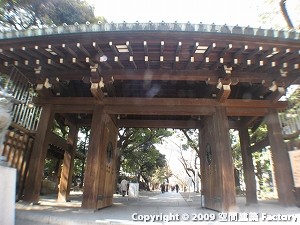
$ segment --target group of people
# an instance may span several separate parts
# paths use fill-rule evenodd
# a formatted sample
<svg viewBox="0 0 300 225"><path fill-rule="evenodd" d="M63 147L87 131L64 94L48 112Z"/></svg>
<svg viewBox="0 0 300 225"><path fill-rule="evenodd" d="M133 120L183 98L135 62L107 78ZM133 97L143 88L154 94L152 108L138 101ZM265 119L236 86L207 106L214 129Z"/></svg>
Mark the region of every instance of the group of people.
<svg viewBox="0 0 300 225"><path fill-rule="evenodd" d="M164 183L163 182L160 186L161 190L162 193L167 192L168 192L169 185ZM171 190L174 191L175 189L178 194L179 190L179 186L177 183L175 186L171 186Z"/></svg>

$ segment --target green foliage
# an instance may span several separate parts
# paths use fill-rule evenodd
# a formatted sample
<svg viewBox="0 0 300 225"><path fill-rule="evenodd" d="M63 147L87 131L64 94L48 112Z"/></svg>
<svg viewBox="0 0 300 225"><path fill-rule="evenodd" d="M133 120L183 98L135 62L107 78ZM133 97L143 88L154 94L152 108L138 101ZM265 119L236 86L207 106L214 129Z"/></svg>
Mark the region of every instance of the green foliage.
<svg viewBox="0 0 300 225"><path fill-rule="evenodd" d="M167 180L173 175L171 169L167 166L163 166L165 167L161 167L157 169L156 170L152 175L150 182L151 182L153 187L154 186L158 187L160 183L161 184L166 180Z"/></svg>
<svg viewBox="0 0 300 225"><path fill-rule="evenodd" d="M19 30L26 29L34 27L40 27L53 24L60 25L64 23L69 24L73 24L76 22L80 24L84 23L88 21L92 23L99 20L104 22L106 20L102 17L95 17L94 12L94 8L90 5L84 0L13 0L2 0L0 3L0 27L4 30Z"/></svg>
<svg viewBox="0 0 300 225"><path fill-rule="evenodd" d="M162 154L156 149L155 144L162 143L163 138L171 135L171 132L165 129L141 129L128 128L119 130L119 137L118 144L120 152L121 158L121 173L130 174L137 177L138 181L142 176L145 182L149 182L151 178L157 169L162 168L166 165L165 155Z"/></svg>
<svg viewBox="0 0 300 225"><path fill-rule="evenodd" d="M229 130L229 131L231 142L232 155L234 167L236 169L239 171L241 171L243 166L242 163L241 151L239 135L237 134L239 133L232 129Z"/></svg>
<svg viewBox="0 0 300 225"><path fill-rule="evenodd" d="M260 152L256 152L252 154L255 170L255 175L257 178L258 184L257 188L259 191L260 196L262 197L268 194L273 191L273 182L272 175L271 158L271 154L269 149L265 148Z"/></svg>

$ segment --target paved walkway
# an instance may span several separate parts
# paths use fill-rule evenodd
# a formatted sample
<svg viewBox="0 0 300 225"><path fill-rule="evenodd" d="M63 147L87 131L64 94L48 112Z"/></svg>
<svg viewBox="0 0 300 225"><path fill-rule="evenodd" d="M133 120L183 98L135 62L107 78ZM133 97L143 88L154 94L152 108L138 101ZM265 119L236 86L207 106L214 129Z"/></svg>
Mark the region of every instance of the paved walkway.
<svg viewBox="0 0 300 225"><path fill-rule="evenodd" d="M71 195L71 202L63 203L57 203L54 196L41 196L40 205L29 205L22 203L16 203L16 225L21 225L38 224L42 225L47 224L73 225L82 224L125 224L138 224L146 222L152 224L179 224L194 221L209 224L221 223L222 219L240 224L242 222L237 220L242 220L249 224L249 221L262 220L263 217L274 219L276 215L281 214L287 216L280 219L285 219L288 215L290 220L297 218L300 222L300 208L296 207L285 208L278 205L276 201L260 201L258 205L245 206L245 198L237 198L237 206L236 213L228 214L226 219L226 214L220 214L214 211L202 208L200 195L196 193L185 193L167 192L163 194L156 192L140 192L140 197L135 199L131 198L123 197L119 195L114 195L114 204L110 207L102 209L93 213L81 210L81 193L78 192Z"/></svg>

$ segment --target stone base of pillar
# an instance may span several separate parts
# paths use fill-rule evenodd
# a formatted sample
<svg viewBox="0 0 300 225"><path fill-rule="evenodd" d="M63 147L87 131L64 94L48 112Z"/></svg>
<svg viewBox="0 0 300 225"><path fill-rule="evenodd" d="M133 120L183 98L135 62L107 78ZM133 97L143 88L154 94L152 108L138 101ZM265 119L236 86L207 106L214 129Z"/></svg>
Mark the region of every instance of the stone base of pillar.
<svg viewBox="0 0 300 225"><path fill-rule="evenodd" d="M16 187L16 174L17 172L15 168L8 167L3 165L0 165L0 175L1 173L0 180L0 210L1 224L14 225L15 223L15 209Z"/></svg>

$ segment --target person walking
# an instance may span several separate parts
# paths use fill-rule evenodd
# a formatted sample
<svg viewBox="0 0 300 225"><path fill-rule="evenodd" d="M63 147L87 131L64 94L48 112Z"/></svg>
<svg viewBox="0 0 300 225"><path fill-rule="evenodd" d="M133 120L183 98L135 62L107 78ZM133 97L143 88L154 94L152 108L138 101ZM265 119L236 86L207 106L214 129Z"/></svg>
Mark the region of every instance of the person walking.
<svg viewBox="0 0 300 225"><path fill-rule="evenodd" d="M162 183L160 187L161 187L161 192L164 193L165 191L165 183Z"/></svg>
<svg viewBox="0 0 300 225"><path fill-rule="evenodd" d="M175 187L177 194L179 190L179 185L177 184L176 183Z"/></svg>
<svg viewBox="0 0 300 225"><path fill-rule="evenodd" d="M122 180L120 186L121 184L121 190L123 198L127 193L128 195L128 184L129 184L127 180L125 179Z"/></svg>

